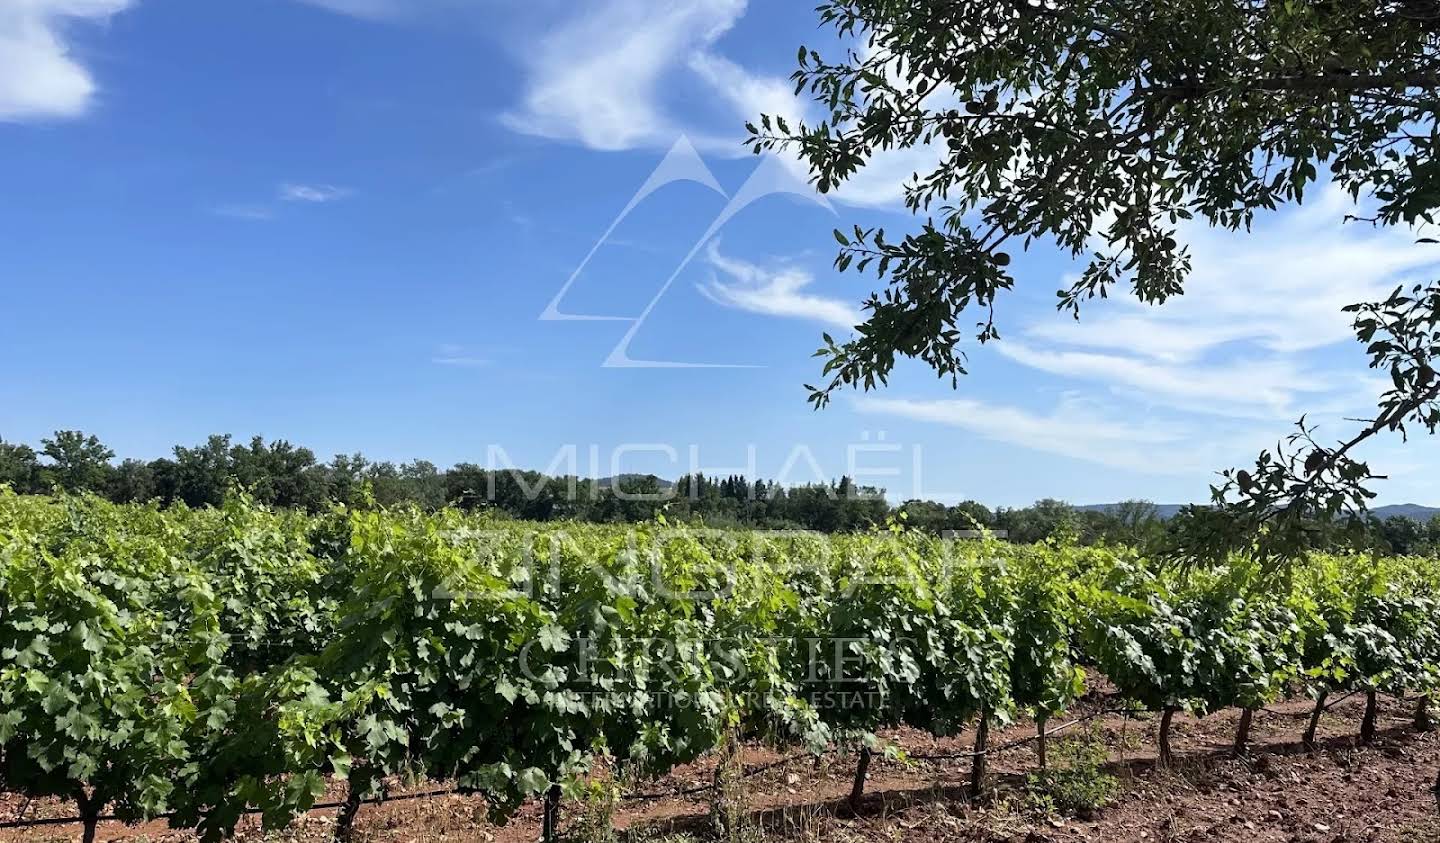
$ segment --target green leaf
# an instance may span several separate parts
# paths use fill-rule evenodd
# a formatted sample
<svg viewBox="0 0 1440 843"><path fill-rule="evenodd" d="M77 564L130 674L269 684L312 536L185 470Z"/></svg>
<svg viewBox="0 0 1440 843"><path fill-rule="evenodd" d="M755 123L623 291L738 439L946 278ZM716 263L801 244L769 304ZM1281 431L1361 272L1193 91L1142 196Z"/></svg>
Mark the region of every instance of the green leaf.
<svg viewBox="0 0 1440 843"><path fill-rule="evenodd" d="M553 652L560 652L567 648L570 641L570 635L560 627L552 625L547 625L541 629L537 636L537 640L546 651Z"/></svg>
<svg viewBox="0 0 1440 843"><path fill-rule="evenodd" d="M521 792L528 795L538 794L547 790L551 783L547 774L539 768L530 767L521 770L517 777L517 783Z"/></svg>

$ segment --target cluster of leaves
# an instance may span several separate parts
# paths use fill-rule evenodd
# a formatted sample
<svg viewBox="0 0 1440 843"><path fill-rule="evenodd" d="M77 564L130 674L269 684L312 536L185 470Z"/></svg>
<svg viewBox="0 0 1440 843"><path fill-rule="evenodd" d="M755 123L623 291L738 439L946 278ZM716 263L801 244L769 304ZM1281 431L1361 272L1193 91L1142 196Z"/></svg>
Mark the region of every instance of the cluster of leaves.
<svg viewBox="0 0 1440 843"><path fill-rule="evenodd" d="M1046 768L1029 773L1026 778L1027 800L1032 811L1048 816L1085 816L1106 806L1119 792L1119 781L1103 769L1109 757L1109 750L1101 734L1095 730L1061 740L1056 745L1053 763Z"/></svg>
<svg viewBox="0 0 1440 843"><path fill-rule="evenodd" d="M193 735L224 724L228 713L212 701L229 686L232 675L224 660L228 645L221 625L222 605L213 577L196 563L173 554L178 538L174 523L150 510L121 511L93 500L34 501L0 490L0 788L75 800L93 836L94 819L107 803L121 817L137 819L166 811L184 798L183 781L199 774L205 757Z"/></svg>
<svg viewBox="0 0 1440 843"><path fill-rule="evenodd" d="M1440 680L1440 604L1436 604L1439 569L1431 559L1350 557L1317 555L1295 569L1288 585L1263 576L1256 561L1232 560L1231 567L1181 573L1151 570L1142 564L1125 563L1086 574L1090 610L1080 628L1085 639L1082 650L1124 695L1157 710L1185 710L1201 716L1233 706L1252 711L1299 692L1318 698L1337 691L1431 694Z"/></svg>
<svg viewBox="0 0 1440 843"><path fill-rule="evenodd" d="M1197 571L1184 578L1132 561L1088 572L1092 598L1082 627L1086 651L1127 696L1155 709L1185 709L1201 715L1232 707L1255 709L1275 700L1287 692L1300 672L1305 636L1293 609L1262 584L1252 566L1238 563L1227 569Z"/></svg>
<svg viewBox="0 0 1440 843"><path fill-rule="evenodd" d="M1331 560L1328 564L1311 564L1299 574L1305 581L1291 602L1304 634L1300 662L1303 678L1315 692L1348 691L1399 693L1413 689L1430 690L1440 681L1440 656L1435 652L1440 631L1440 604L1433 586L1438 569L1432 560L1374 560L1367 566L1343 566Z"/></svg>
<svg viewBox="0 0 1440 843"><path fill-rule="evenodd" d="M507 818L528 798L567 790L578 795L596 767L627 779L658 775L708 752L736 733L809 746L876 746L876 731L899 724L951 735L973 720L1004 722L1022 712L1042 721L1064 711L1084 689L1086 666L1099 667L1125 694L1155 707L1208 713L1231 705L1252 709L1286 694L1342 688L1433 691L1440 687L1440 566L1429 560L1316 557L1280 589L1246 562L1176 573L1118 548L945 541L897 526L862 536L720 531L657 522L631 529L586 524L530 525L447 511L343 509L315 517L273 512L241 498L213 511L114 505L92 498L33 498L0 492L0 787L30 794L72 798L92 817L106 804L126 818L171 814L175 823L221 838L252 808L276 828L315 804L331 778L347 779L355 798L377 794L395 777L440 779L485 794L497 819Z"/></svg>

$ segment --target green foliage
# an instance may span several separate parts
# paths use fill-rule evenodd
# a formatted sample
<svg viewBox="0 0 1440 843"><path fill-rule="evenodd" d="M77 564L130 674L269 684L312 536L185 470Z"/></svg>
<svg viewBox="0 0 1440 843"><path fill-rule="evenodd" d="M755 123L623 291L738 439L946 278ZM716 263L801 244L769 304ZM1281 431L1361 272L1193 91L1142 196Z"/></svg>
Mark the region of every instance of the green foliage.
<svg viewBox="0 0 1440 843"><path fill-rule="evenodd" d="M105 490L112 469L109 461L114 457L114 452L108 449L93 435L87 436L78 431L56 431L53 438L42 440L42 455L51 461L42 471L42 476L47 483L53 483L70 492L100 492Z"/></svg>
<svg viewBox="0 0 1440 843"><path fill-rule="evenodd" d="M942 150L936 165L907 182L906 204L918 213L940 204L940 220L899 241L873 229L836 232L842 267L872 268L893 285L887 295L872 297L865 331L845 345L827 344L829 384L815 391L821 401L834 388L883 382L897 354L922 358L945 374L964 373L959 313L974 306L986 317L997 296L1015 285L1009 248L1045 240L1089 262L1073 286L1059 294L1061 308L1077 312L1083 302L1127 285L1143 301L1160 303L1181 292L1190 257L1175 235L1178 222L1194 218L1231 229L1247 228L1257 212L1302 199L1322 163L1349 192L1377 200L1376 220L1386 225L1428 219L1435 200L1428 183L1432 136L1403 129L1410 121L1431 126L1438 68L1432 14L1413 14L1409 4L1364 5L1299 2L1218 7L1205 3L1076 2L1061 8L979 2L900 4L871 0L828 0L818 8L821 22L864 44L834 61L802 48L794 78L797 92L809 92L825 111L823 121L791 126L765 115L750 129L756 151L785 147L799 153L821 192L842 185L881 150L934 144ZM978 337L983 341L997 336L992 318L981 318ZM1092 249L1096 231L1105 246Z"/></svg>
<svg viewBox="0 0 1440 843"><path fill-rule="evenodd" d="M577 784L572 793L573 797L580 805L574 828L567 837L577 843L612 843L618 839L613 821L624 793L619 782L611 776L602 773Z"/></svg>
<svg viewBox="0 0 1440 843"><path fill-rule="evenodd" d="M1109 804L1119 791L1118 779L1103 770L1109 754L1101 735L1088 732L1078 736L1064 738L1056 743L1052 751L1051 762L1047 768L1029 773L1026 778L1028 803L1033 811L1048 816L1087 816Z"/></svg>
<svg viewBox="0 0 1440 843"><path fill-rule="evenodd" d="M0 439L0 485L7 485L22 493L38 491L38 482L39 466L37 456L33 449L23 444L8 443Z"/></svg>
<svg viewBox="0 0 1440 843"><path fill-rule="evenodd" d="M659 775L743 736L811 748L874 746L876 730L901 725L946 736L974 718L1055 717L1079 696L1092 666L1145 706L1209 713L1229 706L1258 707L1288 694L1350 689L1433 694L1440 690L1440 564L1428 559L1314 556L1282 584L1262 579L1247 559L1181 574L1122 547L946 541L900 526L849 535L720 531L657 520L637 527L498 521L484 514L366 506L307 516L235 496L218 509L111 504L95 497L26 497L0 489L0 787L30 795L67 797L136 819L174 811L173 822L218 840L251 808L277 829L314 804L335 777L368 797L389 777L426 777L485 793L497 820L557 785L571 798L594 799L609 770L631 779ZM1103 781L1084 776L1087 755L1056 749L1056 771L1035 785L1059 811L1101 802Z"/></svg>
<svg viewBox="0 0 1440 843"><path fill-rule="evenodd" d="M163 812L183 797L183 782L198 771L199 760L187 735L225 720L225 712L211 707L204 691L229 679L222 660L226 650L214 582L199 566L170 552L174 532L157 512L119 510L92 499L26 500L0 489L0 749L0 787L33 795L63 797L97 808L108 803L123 818L137 818Z"/></svg>
<svg viewBox="0 0 1440 843"><path fill-rule="evenodd" d="M1014 651L1010 662L1011 694L1017 705L1029 710L1037 719L1043 720L1066 709L1085 689L1085 674L1072 642L1073 631L1079 627L1084 608L1073 579L1078 565L1085 563L1079 554L1029 548L1019 552L1023 561L1013 567L1011 577L1014 589Z"/></svg>
<svg viewBox="0 0 1440 843"><path fill-rule="evenodd" d="M1202 715L1229 707L1258 708L1285 695L1301 671L1306 635L1285 596L1261 581L1254 566L1238 560L1229 568L1199 571L1185 578L1172 571L1155 571L1137 560L1087 572L1091 592L1082 628L1085 651L1094 657L1096 665L1126 695L1153 709L1180 708Z"/></svg>
<svg viewBox="0 0 1440 843"><path fill-rule="evenodd" d="M937 535L952 531L994 530L1021 544L1060 539L1085 545L1120 544L1153 553L1224 546L1244 555L1254 549L1234 541L1234 513L1209 507L1187 507L1167 522L1153 503L1137 500L1082 508L1049 498L1025 507L990 509L972 500L952 506L916 499L892 509L879 489L857 485L852 479L792 486L737 475L710 477L695 472L671 484L652 475L626 475L601 481L511 469L493 470L465 463L443 471L427 461L373 463L358 454L338 456L321 465L310 449L255 437L246 445L233 445L231 436L214 436L194 448L176 447L174 459L109 461L111 453L92 436L57 431L49 466L29 446L0 442L0 483L22 493L45 493L55 486L90 491L118 503L161 502L165 506L218 507L237 489L263 505L323 514L338 503L352 508L416 506L430 512L450 505L467 512L537 521L648 522L662 514L672 522L692 522L720 528L804 529L830 533L868 531L897 518L910 528ZM1308 515L1302 519L1305 550L1363 549L1400 555L1423 555L1440 546L1440 517L1429 525L1404 517L1357 519L1343 525L1325 524Z"/></svg>

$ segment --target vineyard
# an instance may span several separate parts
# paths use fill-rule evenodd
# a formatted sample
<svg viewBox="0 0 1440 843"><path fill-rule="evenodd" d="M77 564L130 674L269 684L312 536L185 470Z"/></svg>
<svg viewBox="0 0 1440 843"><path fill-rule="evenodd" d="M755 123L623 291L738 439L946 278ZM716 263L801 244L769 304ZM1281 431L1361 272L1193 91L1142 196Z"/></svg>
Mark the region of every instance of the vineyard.
<svg viewBox="0 0 1440 843"><path fill-rule="evenodd" d="M1045 765L1048 732L1100 675L1135 709L1157 712L1159 758L1169 762L1172 716L1240 710L1233 751L1245 754L1253 711L1297 698L1314 707L1303 738L1310 743L1327 701L1352 692L1366 701L1358 737L1375 736L1377 696L1417 698L1417 721L1440 688L1440 561L1319 555L1269 575L1239 557L1222 569L1159 567L1124 547L947 542L902 528L846 536L709 530L657 521L641 526L517 522L455 512L343 507L315 516L269 509L238 498L212 510L118 505L91 497L31 497L0 489L0 791L71 801L91 840L102 814L136 822L160 817L214 841L256 811L267 828L281 829L322 800L333 782L347 782L335 834L348 837L359 805L397 778L429 781L480 794L497 822L539 799L551 834L563 800L579 795L602 769L642 780L754 739L795 752L853 752L857 800L872 757L886 748L876 733L900 727L937 736L970 735L971 782L985 781L991 729L1033 719L1038 764Z"/></svg>

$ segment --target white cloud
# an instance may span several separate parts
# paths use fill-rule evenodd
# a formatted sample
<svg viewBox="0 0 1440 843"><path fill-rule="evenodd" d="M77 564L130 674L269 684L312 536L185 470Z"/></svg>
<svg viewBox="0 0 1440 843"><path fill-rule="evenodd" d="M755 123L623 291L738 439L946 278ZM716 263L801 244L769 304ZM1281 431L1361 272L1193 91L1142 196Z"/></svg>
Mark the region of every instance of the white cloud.
<svg viewBox="0 0 1440 843"><path fill-rule="evenodd" d="M1058 377L1070 392L1050 413L973 400L892 400L863 395L857 409L959 428L989 440L1138 472L1195 476L1229 465L1244 464L1293 430L1290 423L1304 413L1327 440L1342 438L1357 427L1345 419L1368 414L1387 382L1363 366L1343 305L1384 296L1398 284L1434 276L1440 250L1414 243L1414 234L1340 223L1352 209L1345 197L1329 190L1316 193L1316 202L1263 219L1253 233L1229 233L1193 225L1179 232L1191 245L1195 265L1185 296L1156 308L1116 299L1092 304L1078 323L1050 312L1026 328L1022 342L1008 339L989 346L1011 361Z"/></svg>
<svg viewBox="0 0 1440 843"><path fill-rule="evenodd" d="M431 360L433 364L461 368L484 368L493 364L492 360L477 356L460 345L447 344L441 346Z"/></svg>
<svg viewBox="0 0 1440 843"><path fill-rule="evenodd" d="M1153 420L1119 419L1101 412L1096 405L1072 396L1065 396L1051 413L1041 414L1020 408L968 399L916 400L860 396L854 402L859 412L897 416L917 421L937 423L966 430L988 440L1010 444L1037 451L1142 473L1185 476L1215 469L1215 445L1197 440L1187 426Z"/></svg>
<svg viewBox="0 0 1440 843"><path fill-rule="evenodd" d="M493 361L483 358L460 356L439 356L432 358L432 362L438 365L465 368L483 368L492 365Z"/></svg>
<svg viewBox="0 0 1440 843"><path fill-rule="evenodd" d="M665 149L683 134L709 154L744 155L745 123L758 120L761 113L784 117L793 124L820 119L816 105L807 97L797 97L789 78L753 72L716 51L716 43L745 13L748 0L676 0L663 4L634 0L606 0L588 6L539 39L539 45L523 57L529 74L520 104L501 116L503 124L520 133L581 144L595 150ZM862 169L830 196L851 205L895 207L903 196L903 186L915 172L929 172L942 155L938 145L930 144L908 149L882 150ZM781 161L805 182L809 171L795 156L781 153ZM686 85L710 94L701 101L685 90L686 102L677 102Z"/></svg>
<svg viewBox="0 0 1440 843"><path fill-rule="evenodd" d="M708 52L698 52L690 58L689 67L731 106L735 128L758 120L762 114L782 117L794 127L804 120L812 124L819 120L814 103L795 95L793 82L786 78L754 74L727 58ZM935 168L943 153L938 141L903 149L880 150L871 156L866 165L830 193L830 198L851 205L874 207L896 207L903 201L905 184L911 181L916 173L928 173ZM795 155L781 150L777 155L802 182L809 179L809 168Z"/></svg>
<svg viewBox="0 0 1440 843"><path fill-rule="evenodd" d="M343 200L355 194L351 189L324 184L283 183L276 189L276 200L285 203L323 204ZM278 207L275 202L264 203L247 202L222 204L210 208L211 212L220 216L249 221L267 221L276 218Z"/></svg>
<svg viewBox="0 0 1440 843"><path fill-rule="evenodd" d="M1354 211L1342 190L1328 186L1311 203L1273 216L1249 232L1229 232L1195 224L1182 228L1179 239L1190 245L1193 267L1184 295L1155 308L1122 296L1083 312L1080 320L1047 319L1026 329L1030 337L1073 345L1116 350L1174 362L1196 361L1221 345L1248 341L1276 354L1307 351L1352 339L1351 317L1341 311L1348 303L1383 298L1396 284L1440 265L1440 248L1417 243L1410 232L1393 228L1376 229L1359 223L1341 224L1345 213Z"/></svg>
<svg viewBox="0 0 1440 843"><path fill-rule="evenodd" d="M526 12L538 15L551 14L562 0L530 0L522 6L510 0L295 0L301 4L368 21L385 22L420 19L438 12L477 13L477 17L482 16L493 28L498 11Z"/></svg>
<svg viewBox="0 0 1440 843"><path fill-rule="evenodd" d="M1354 346L1350 316L1341 309L1352 302L1382 298L1397 284L1434 272L1440 251L1417 243L1408 231L1341 224L1345 213L1354 211L1346 194L1330 186L1316 193L1312 203L1263 218L1252 232L1227 232L1196 224L1183 227L1178 236L1190 245L1193 267L1184 295L1155 307L1124 297L1090 304L1078 321L1048 315L1025 328L1026 342L1003 341L994 346L1004 356L1022 365L1064 377L1096 382L1146 405L1158 403L1194 412L1244 418L1293 420L1306 413L1323 418L1366 414L1383 387L1354 354L1320 353L1334 346Z"/></svg>
<svg viewBox="0 0 1440 843"><path fill-rule="evenodd" d="M65 25L77 21L101 23L132 6L132 0L4 0L0 5L0 122L79 117L92 105L97 86L89 71L75 58L64 38Z"/></svg>
<svg viewBox="0 0 1440 843"><path fill-rule="evenodd" d="M611 0L593 5L543 38L528 54L529 78L521 105L503 116L504 123L518 132L561 140L577 141L593 149L618 150L669 144L681 131L659 102L661 83L694 52L703 50L725 33L745 11L746 0L678 0L660 5L640 0Z"/></svg>
<svg viewBox="0 0 1440 843"><path fill-rule="evenodd" d="M300 0L300 2L342 14L369 20L383 20L400 16L408 9L402 0Z"/></svg>
<svg viewBox="0 0 1440 843"><path fill-rule="evenodd" d="M737 119L735 125L737 132L745 121L756 121L762 113L782 118L795 125L807 116L806 103L794 94L794 83L786 78L753 74L733 61L712 52L697 52L689 57L688 66L733 108Z"/></svg>
<svg viewBox="0 0 1440 843"><path fill-rule="evenodd" d="M348 198L353 192L348 189L322 184L307 184L288 183L280 185L279 196L282 201L293 202L301 202L321 204Z"/></svg>
<svg viewBox="0 0 1440 843"><path fill-rule="evenodd" d="M723 255L716 240L707 245L707 259L710 265L731 278L731 284L715 279L698 287L706 297L723 306L773 316L796 318L819 322L848 331L863 320L861 315L847 302L802 292L815 279L811 274L795 267L766 268Z"/></svg>
<svg viewBox="0 0 1440 843"><path fill-rule="evenodd" d="M1327 394L1335 388L1333 380L1302 369L1299 361L1286 357L1246 358L1230 361L1215 361L1198 366L1161 362L1120 354L1085 351L1037 349L1019 342L1006 341L995 344L996 350L1015 362L1053 374L1106 383L1145 400L1201 412L1249 418L1290 418L1298 415L1296 396Z"/></svg>

